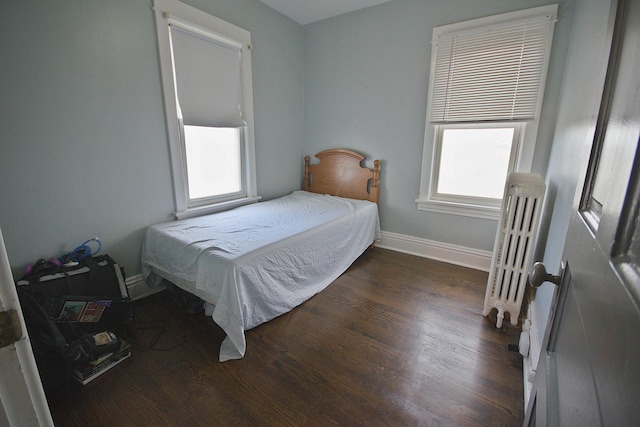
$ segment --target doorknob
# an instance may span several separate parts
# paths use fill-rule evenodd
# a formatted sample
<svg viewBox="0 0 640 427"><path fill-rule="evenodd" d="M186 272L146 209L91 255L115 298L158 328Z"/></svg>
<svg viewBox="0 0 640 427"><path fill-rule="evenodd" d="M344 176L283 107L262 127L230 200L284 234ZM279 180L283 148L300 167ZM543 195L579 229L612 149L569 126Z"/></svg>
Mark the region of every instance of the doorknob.
<svg viewBox="0 0 640 427"><path fill-rule="evenodd" d="M561 279L561 275L552 275L547 272L546 268L542 262L536 262L531 269L528 276L528 281L530 286L537 288L547 281L553 283L558 286L560 286Z"/></svg>

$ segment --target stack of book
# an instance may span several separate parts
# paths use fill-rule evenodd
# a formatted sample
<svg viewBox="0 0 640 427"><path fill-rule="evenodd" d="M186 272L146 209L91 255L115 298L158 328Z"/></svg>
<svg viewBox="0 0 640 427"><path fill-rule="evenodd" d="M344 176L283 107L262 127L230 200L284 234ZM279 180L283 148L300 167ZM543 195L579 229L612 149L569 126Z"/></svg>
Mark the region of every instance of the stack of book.
<svg viewBox="0 0 640 427"><path fill-rule="evenodd" d="M82 384L85 385L106 372L131 356L131 345L123 340L120 340L120 347L112 352L102 355L96 359L87 363L83 366L74 368L72 374L73 378Z"/></svg>

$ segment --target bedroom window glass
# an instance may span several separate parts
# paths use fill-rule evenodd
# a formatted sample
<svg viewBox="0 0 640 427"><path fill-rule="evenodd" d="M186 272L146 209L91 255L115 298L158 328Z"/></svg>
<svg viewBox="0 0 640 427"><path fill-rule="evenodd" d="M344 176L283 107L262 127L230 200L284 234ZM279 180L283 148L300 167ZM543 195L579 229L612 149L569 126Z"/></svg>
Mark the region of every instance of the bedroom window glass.
<svg viewBox="0 0 640 427"><path fill-rule="evenodd" d="M432 54L420 195L417 201L418 209L492 219L498 219L504 185L508 174L515 171L529 172L532 161L557 9L557 4L437 27L433 31Z"/></svg>
<svg viewBox="0 0 640 427"><path fill-rule="evenodd" d="M257 201L253 133L250 33L242 29L175 0L154 0L154 5L171 157L177 219L222 210Z"/></svg>
<svg viewBox="0 0 640 427"><path fill-rule="evenodd" d="M184 125L184 136L189 196L190 201L206 200L223 195L235 194L242 191L241 171L242 167L241 144L241 128L229 128L198 126L190 126ZM217 167L211 167L211 159L215 159Z"/></svg>
<svg viewBox="0 0 640 427"><path fill-rule="evenodd" d="M439 134L435 142L440 145L436 151L440 158L435 163L437 167L435 183L436 187L432 191L432 198L438 200L467 202L472 199L475 204L500 205L508 172L513 170L513 164L521 127L517 124L503 125L497 124L464 126L458 125L438 126Z"/></svg>

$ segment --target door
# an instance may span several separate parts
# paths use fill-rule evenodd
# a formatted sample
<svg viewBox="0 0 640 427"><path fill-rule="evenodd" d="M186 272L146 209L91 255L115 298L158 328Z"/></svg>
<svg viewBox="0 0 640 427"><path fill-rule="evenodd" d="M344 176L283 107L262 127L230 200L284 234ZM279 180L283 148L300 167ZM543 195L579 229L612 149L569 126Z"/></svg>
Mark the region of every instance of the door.
<svg viewBox="0 0 640 427"><path fill-rule="evenodd" d="M619 1L607 78L588 170L575 212L570 224L563 254L563 270L556 277L546 276L538 271L531 274L533 282L536 278L558 283L532 393L526 413L525 425L552 426L625 426L640 425L640 157L638 150L640 130L640 0Z"/></svg>
<svg viewBox="0 0 640 427"><path fill-rule="evenodd" d="M0 311L15 310L22 327L22 338L13 344L0 348L0 426L54 426L49 410L39 376L20 309L16 292L12 277L1 230L0 231ZM5 336L6 331L2 330L2 336Z"/></svg>

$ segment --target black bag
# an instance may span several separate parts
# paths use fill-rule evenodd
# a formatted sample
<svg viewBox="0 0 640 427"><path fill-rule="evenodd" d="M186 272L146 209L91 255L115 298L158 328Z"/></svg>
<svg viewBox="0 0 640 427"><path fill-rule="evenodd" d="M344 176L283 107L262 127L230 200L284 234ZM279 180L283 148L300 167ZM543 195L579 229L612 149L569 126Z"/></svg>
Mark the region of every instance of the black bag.
<svg viewBox="0 0 640 427"><path fill-rule="evenodd" d="M31 293L28 287L18 287L18 295L30 339L31 345L34 355L43 387L47 394L66 386L71 375L72 367L68 351L69 347L65 338L57 326L46 313Z"/></svg>
<svg viewBox="0 0 640 427"><path fill-rule="evenodd" d="M68 340L72 340L85 333L118 330L133 319L133 304L128 295L124 271L108 254L103 256L88 257L71 267L57 265L49 261L39 260L31 269L28 275L17 282L18 288L27 286L30 293L64 333Z"/></svg>
<svg viewBox="0 0 640 427"><path fill-rule="evenodd" d="M128 295L124 279L124 270L108 255L87 257L74 266L65 267L51 261L39 260L22 279L16 283L18 294L39 373L45 392L49 393L59 389L67 384L74 366L93 356L90 343L93 332L116 331L131 321L133 317L133 304Z"/></svg>

